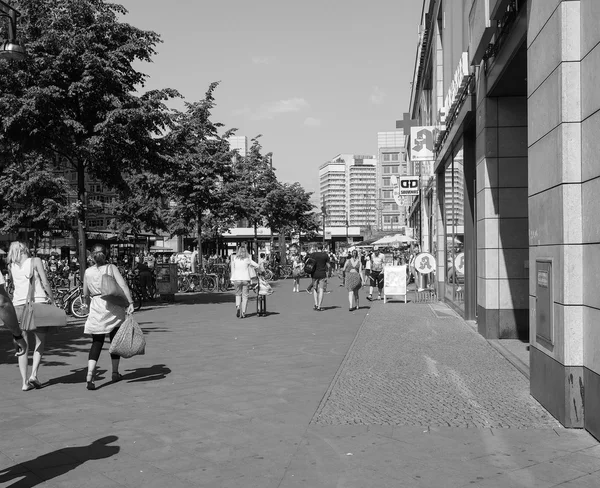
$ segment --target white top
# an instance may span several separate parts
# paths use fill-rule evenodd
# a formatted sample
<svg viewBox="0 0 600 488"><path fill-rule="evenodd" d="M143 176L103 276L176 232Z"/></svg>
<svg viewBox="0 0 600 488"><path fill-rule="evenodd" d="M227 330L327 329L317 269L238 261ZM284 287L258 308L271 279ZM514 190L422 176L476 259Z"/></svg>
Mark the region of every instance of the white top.
<svg viewBox="0 0 600 488"><path fill-rule="evenodd" d="M383 254L379 254L377 257L374 253L371 258L371 267L372 271L382 271L383 269L385 257Z"/></svg>
<svg viewBox="0 0 600 488"><path fill-rule="evenodd" d="M90 311L85 324L84 333L89 334L105 334L110 332L116 327L120 326L126 318L126 312L125 308L110 303L100 297L102 275L107 272L107 264L99 267L93 265L85 270L85 278L91 298L90 307Z"/></svg>
<svg viewBox="0 0 600 488"><path fill-rule="evenodd" d="M33 258L27 258L20 265L13 263L11 265L11 273L14 285L13 301L12 301L14 306L25 305L28 296L31 274L34 268L33 265ZM34 301L37 303L41 303L49 301L42 286L40 277L37 272L35 275L35 282Z"/></svg>
<svg viewBox="0 0 600 488"><path fill-rule="evenodd" d="M0 272L0 286L4 285L5 283L5 281L4 276L2 272Z"/></svg>
<svg viewBox="0 0 600 488"><path fill-rule="evenodd" d="M231 262L231 272L230 281L251 281L249 267L258 268L259 265L250 258L249 257L244 259L233 258Z"/></svg>

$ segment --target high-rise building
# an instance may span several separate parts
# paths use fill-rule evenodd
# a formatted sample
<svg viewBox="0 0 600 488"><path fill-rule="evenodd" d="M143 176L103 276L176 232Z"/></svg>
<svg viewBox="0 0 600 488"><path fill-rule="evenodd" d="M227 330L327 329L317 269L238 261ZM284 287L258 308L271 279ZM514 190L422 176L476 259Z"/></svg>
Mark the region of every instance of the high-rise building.
<svg viewBox="0 0 600 488"><path fill-rule="evenodd" d="M228 140L231 150L237 150L237 151L241 157L246 157L248 152L248 141L246 136L230 136Z"/></svg>
<svg viewBox="0 0 600 488"><path fill-rule="evenodd" d="M339 227L348 225L353 226L359 226L365 230L372 230L376 227L377 219L377 180L376 176L377 168L377 158L373 155L363 155L341 154L319 167L320 191L320 203L325 209L326 215L325 222L326 226Z"/></svg>
<svg viewBox="0 0 600 488"><path fill-rule="evenodd" d="M406 222L407 206L411 203L407 198L403 205L399 205L393 197L394 177L407 174L407 166L405 144L405 137L402 129L393 131L383 132L377 132L378 148L377 181L377 228L384 231L399 230Z"/></svg>

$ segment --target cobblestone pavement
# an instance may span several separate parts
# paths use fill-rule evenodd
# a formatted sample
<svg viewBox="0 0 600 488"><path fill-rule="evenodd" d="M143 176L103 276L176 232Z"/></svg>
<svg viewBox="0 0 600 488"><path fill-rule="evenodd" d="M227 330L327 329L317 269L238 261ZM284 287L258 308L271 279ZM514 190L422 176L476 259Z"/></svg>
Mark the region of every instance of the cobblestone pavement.
<svg viewBox="0 0 600 488"><path fill-rule="evenodd" d="M314 416L312 423L330 425L345 424L409 425L459 427L534 428L552 427L560 429L560 424L530 396L528 380L461 319L447 310L442 316L436 310L436 305L416 304L401 304L393 302L388 304L378 303L372 307L328 393Z"/></svg>

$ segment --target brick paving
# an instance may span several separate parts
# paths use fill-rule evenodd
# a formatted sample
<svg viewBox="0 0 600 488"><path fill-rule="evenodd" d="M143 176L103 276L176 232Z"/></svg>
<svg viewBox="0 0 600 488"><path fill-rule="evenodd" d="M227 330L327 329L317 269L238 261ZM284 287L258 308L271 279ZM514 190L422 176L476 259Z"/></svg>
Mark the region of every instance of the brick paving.
<svg viewBox="0 0 600 488"><path fill-rule="evenodd" d="M560 428L560 424L543 409L530 395L528 380L509 363L480 336L474 333L464 321L452 313L440 317L432 305L392 303L373 307L336 379L332 389L312 420L313 424L367 424L466 427L531 428Z"/></svg>
<svg viewBox="0 0 600 488"><path fill-rule="evenodd" d="M233 487L237 488L506 487L545 487L580 488L600 486L600 444L584 431L559 428L527 395L527 386L490 346L443 305L363 303L363 310L348 313L346 292L333 279L325 302L326 312L313 312L311 296L291 293L291 283L278 283L268 302L269 318L235 319L232 293L180 296L177 303L150 307L135 315L147 334L147 354L122 362L123 382L111 384L106 348L99 362L102 374L95 392L85 390L85 369L90 339L81 335L81 324L76 323L50 338L41 374L43 389L22 393L16 361L10 354L8 333L0 330L0 488ZM436 414L455 423L455 428L436 424ZM490 428L470 428L488 419ZM499 424L529 428L496 428ZM403 376L407 385L399 396ZM341 408L331 408L337 400Z"/></svg>

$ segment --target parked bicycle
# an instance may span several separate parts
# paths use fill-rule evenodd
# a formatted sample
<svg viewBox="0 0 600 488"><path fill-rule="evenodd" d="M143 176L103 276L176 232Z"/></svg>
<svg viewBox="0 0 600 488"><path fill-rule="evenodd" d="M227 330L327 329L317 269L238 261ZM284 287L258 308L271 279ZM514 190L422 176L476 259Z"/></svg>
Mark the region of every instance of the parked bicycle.
<svg viewBox="0 0 600 488"><path fill-rule="evenodd" d="M89 308L84 305L82 287L79 285L70 289L64 288L60 288L53 291L56 306L63 309L67 314L72 315L77 318L86 318L89 314Z"/></svg>
<svg viewBox="0 0 600 488"><path fill-rule="evenodd" d="M218 288L219 281L218 279L218 275L210 273L189 273L178 276L178 290L181 292L195 292L204 291L211 292Z"/></svg>

